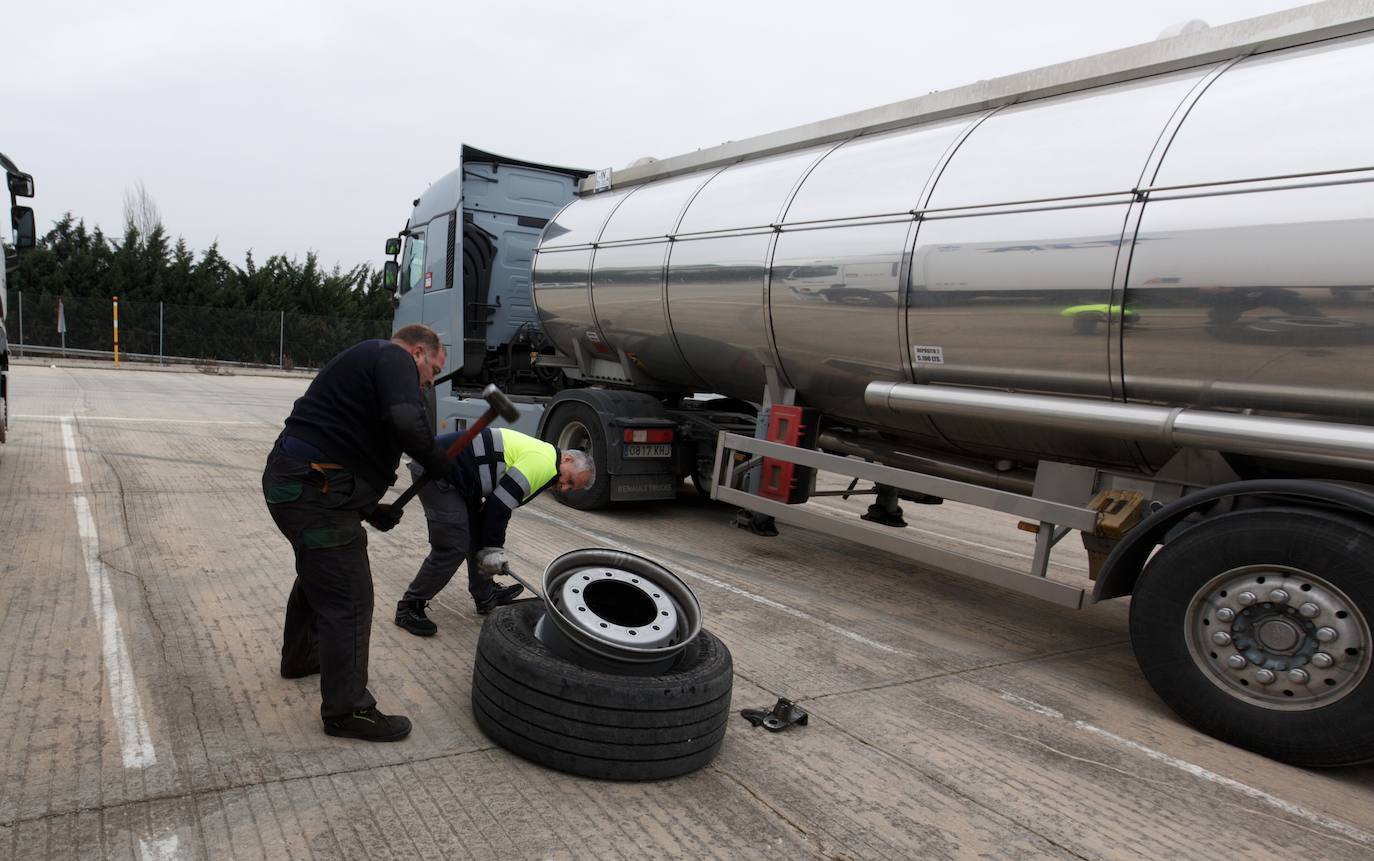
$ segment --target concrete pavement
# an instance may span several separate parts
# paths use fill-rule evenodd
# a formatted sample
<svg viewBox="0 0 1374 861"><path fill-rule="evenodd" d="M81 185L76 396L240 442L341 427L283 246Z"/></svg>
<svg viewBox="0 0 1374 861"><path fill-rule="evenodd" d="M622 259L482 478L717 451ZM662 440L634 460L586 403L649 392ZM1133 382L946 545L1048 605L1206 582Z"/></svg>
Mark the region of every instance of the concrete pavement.
<svg viewBox="0 0 1374 861"><path fill-rule="evenodd" d="M392 533L370 535L376 594L370 684L382 707L410 715L417 728L406 742L380 746L326 737L319 730L317 680L284 681L276 673L282 613L292 577L291 552L264 512L258 484L262 460L304 380L23 365L15 368L10 441L0 451L0 750L0 858L753 858L761 856L844 858L1367 858L1374 854L1374 767L1318 772L1284 766L1192 732L1159 702L1137 671L1127 641L1124 601L1073 612L927 570L857 545L797 530L764 540L728 526L731 512L684 490L677 503L578 513L542 497L511 521L512 565L529 581L558 553L585 546L620 546L655 558L684 577L702 599L707 625L732 649L736 670L734 707L765 707L785 695L811 711L810 726L775 735L733 720L720 758L701 772L664 783L622 784L584 780L542 769L496 748L475 728L467 697L479 622L459 585L431 608L440 635L420 640L391 625L392 607L427 549L418 508ZM908 519L932 541L1006 561L1030 554L1030 539L1007 519L948 504L907 507ZM1065 543L1054 576L1072 577L1083 554ZM817 503L858 511L867 499Z"/></svg>

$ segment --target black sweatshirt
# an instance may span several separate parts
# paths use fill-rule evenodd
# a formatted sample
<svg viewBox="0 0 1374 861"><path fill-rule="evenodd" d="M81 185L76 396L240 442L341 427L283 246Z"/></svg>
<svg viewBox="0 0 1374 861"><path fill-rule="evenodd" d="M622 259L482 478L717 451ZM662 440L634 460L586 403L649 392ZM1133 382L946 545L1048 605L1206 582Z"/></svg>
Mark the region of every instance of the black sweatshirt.
<svg viewBox="0 0 1374 861"><path fill-rule="evenodd" d="M437 445L420 389L418 369L411 354L402 347L386 340L370 340L354 345L335 356L317 375L285 421L284 434L315 446L329 462L338 463L381 491L393 484L402 451L427 469L445 473L450 464L443 451Z"/></svg>

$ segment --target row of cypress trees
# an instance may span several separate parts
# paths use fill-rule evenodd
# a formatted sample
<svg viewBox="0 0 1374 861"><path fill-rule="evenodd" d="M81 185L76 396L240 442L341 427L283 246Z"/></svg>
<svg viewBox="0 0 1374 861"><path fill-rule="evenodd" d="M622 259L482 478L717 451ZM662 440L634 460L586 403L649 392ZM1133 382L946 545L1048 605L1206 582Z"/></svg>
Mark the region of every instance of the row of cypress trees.
<svg viewBox="0 0 1374 861"><path fill-rule="evenodd" d="M56 322L58 298L62 300L68 347L111 350L110 299L119 297L121 351L210 359L316 366L347 344L368 337L385 337L390 330L391 294L382 288L381 271L365 264L324 269L312 251L303 260L276 253L260 264L250 250L241 266L229 261L215 244L197 255L181 237L173 242L159 221L143 232L130 219L118 240L69 213L60 217L10 275L10 318L16 317L16 291L22 291L25 337L28 344L56 346L59 338Z"/></svg>

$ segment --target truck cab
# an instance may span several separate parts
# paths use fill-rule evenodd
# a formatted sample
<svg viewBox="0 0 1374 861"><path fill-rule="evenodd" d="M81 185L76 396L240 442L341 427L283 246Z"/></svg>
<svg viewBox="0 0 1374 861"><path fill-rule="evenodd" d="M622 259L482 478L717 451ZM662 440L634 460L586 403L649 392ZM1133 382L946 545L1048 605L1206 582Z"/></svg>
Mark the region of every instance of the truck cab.
<svg viewBox="0 0 1374 861"><path fill-rule="evenodd" d="M18 198L34 196L34 181L31 175L22 171L4 154L0 152L0 169L4 170L11 204L10 217L12 230L11 241L4 244L4 266L0 268L0 444L6 440L9 396L9 364L10 354L6 323L8 317L7 294L7 273L18 266L18 254L36 245L36 231L33 209L18 203Z"/></svg>
<svg viewBox="0 0 1374 861"><path fill-rule="evenodd" d="M439 334L448 355L443 382L436 387L434 409L438 432L460 430L486 410L485 403L468 395L493 382L517 403L522 416L516 427L534 435L543 409L541 399L562 387L561 370L537 366L533 357L553 354L553 346L544 336L532 301L530 272L534 250L547 223L574 197L578 182L592 172L511 159L464 145L457 168L430 185L417 199L405 228L387 243L387 286L395 291L393 328L415 323L427 324Z"/></svg>

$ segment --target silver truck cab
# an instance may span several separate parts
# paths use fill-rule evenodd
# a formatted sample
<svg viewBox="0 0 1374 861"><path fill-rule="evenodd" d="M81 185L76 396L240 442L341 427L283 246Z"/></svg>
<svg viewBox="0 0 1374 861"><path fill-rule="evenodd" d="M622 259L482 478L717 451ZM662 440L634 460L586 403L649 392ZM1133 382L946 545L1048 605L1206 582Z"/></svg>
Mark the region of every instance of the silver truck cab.
<svg viewBox="0 0 1374 861"><path fill-rule="evenodd" d="M558 370L538 367L531 357L553 352L541 328L531 297L530 271L534 249L548 221L574 197L577 183L591 172L518 160L462 146L458 168L435 181L417 199L405 229L387 241L386 286L395 291L393 328L421 322L438 332L448 354L444 377L435 390L435 413L438 432L460 430L487 409L485 402L465 396L491 382L499 385L522 409L518 429L534 434L543 407L540 398L556 391Z"/></svg>

